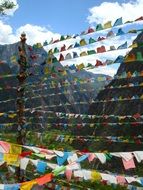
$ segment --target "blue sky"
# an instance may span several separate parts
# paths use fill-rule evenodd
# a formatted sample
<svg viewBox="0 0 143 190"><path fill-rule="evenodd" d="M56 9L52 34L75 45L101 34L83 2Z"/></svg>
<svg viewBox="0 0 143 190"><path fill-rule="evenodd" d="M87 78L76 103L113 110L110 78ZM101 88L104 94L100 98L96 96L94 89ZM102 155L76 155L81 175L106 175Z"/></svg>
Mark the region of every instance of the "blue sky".
<svg viewBox="0 0 143 190"><path fill-rule="evenodd" d="M15 13L13 17L9 18L8 22L15 30L21 26L26 24L28 23L30 24L43 26L48 28L54 32L63 34L67 34L79 33L85 29L88 28L89 24L87 20L87 18L89 14L89 8L96 6L98 6L103 2L105 2L102 0L18 0L19 8ZM119 0L121 1L117 1L120 3L127 2L123 0ZM111 2L116 2L116 0L112 0ZM110 2L110 0L105 0L108 2Z"/></svg>

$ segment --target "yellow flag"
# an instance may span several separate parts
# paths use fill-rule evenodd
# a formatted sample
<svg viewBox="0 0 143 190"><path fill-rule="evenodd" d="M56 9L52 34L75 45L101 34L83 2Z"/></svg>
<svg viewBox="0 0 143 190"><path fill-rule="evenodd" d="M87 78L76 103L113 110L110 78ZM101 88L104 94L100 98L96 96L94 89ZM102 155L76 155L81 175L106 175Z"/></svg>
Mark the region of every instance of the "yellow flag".
<svg viewBox="0 0 143 190"><path fill-rule="evenodd" d="M62 73L63 76L66 76L67 74L66 70L65 69Z"/></svg>
<svg viewBox="0 0 143 190"><path fill-rule="evenodd" d="M12 114L8 114L8 117L13 119L13 118L17 116L17 114L11 113Z"/></svg>
<svg viewBox="0 0 143 190"><path fill-rule="evenodd" d="M17 63L17 59L16 56L12 56L11 55L10 60L12 63Z"/></svg>
<svg viewBox="0 0 143 190"><path fill-rule="evenodd" d="M22 147L20 145L10 144L10 154L17 154L17 155L21 154L22 151Z"/></svg>
<svg viewBox="0 0 143 190"><path fill-rule="evenodd" d="M20 189L21 190L31 190L33 186L33 185L37 184L36 180L32 180L32 181L22 183Z"/></svg>
<svg viewBox="0 0 143 190"><path fill-rule="evenodd" d="M108 22L104 24L104 29L111 28L112 27L111 22L112 21L108 21Z"/></svg>
<svg viewBox="0 0 143 190"><path fill-rule="evenodd" d="M41 43L37 43L36 46L37 44L37 48L42 48L43 47Z"/></svg>
<svg viewBox="0 0 143 190"><path fill-rule="evenodd" d="M44 74L49 74L49 69L50 68L46 67L44 69Z"/></svg>
<svg viewBox="0 0 143 190"><path fill-rule="evenodd" d="M48 52L49 55L52 55L53 53L53 49L50 49Z"/></svg>
<svg viewBox="0 0 143 190"><path fill-rule="evenodd" d="M86 42L85 39L82 39L80 42L80 46L88 45L87 44Z"/></svg>
<svg viewBox="0 0 143 190"><path fill-rule="evenodd" d="M82 63L78 65L77 64L77 69L80 70L84 68L85 67L83 63Z"/></svg>
<svg viewBox="0 0 143 190"><path fill-rule="evenodd" d="M133 54L129 54L125 56L125 63L128 62L136 61L136 57L135 54L131 53Z"/></svg>
<svg viewBox="0 0 143 190"><path fill-rule="evenodd" d="M19 166L20 162L19 161L19 155L13 154L4 154L4 161L7 162L8 165Z"/></svg>
<svg viewBox="0 0 143 190"><path fill-rule="evenodd" d="M88 53L84 51L85 52L81 52L80 54L80 57L88 55Z"/></svg>
<svg viewBox="0 0 143 190"><path fill-rule="evenodd" d="M103 81L104 80L103 77L98 77L97 80L99 81Z"/></svg>
<svg viewBox="0 0 143 190"><path fill-rule="evenodd" d="M4 114L5 113L0 113L0 116L3 116Z"/></svg>
<svg viewBox="0 0 143 190"><path fill-rule="evenodd" d="M64 139L64 142L67 142L70 138L69 134L68 136L67 134Z"/></svg>
<svg viewBox="0 0 143 190"><path fill-rule="evenodd" d="M70 140L70 145L72 143L74 139L72 138L70 138L69 142Z"/></svg>
<svg viewBox="0 0 143 190"><path fill-rule="evenodd" d="M96 172L97 171L92 171L91 174L91 180L93 181L97 181L101 180L101 176L100 173Z"/></svg>
<svg viewBox="0 0 143 190"><path fill-rule="evenodd" d="M128 47L131 48L137 48L138 46L138 44L137 43L133 43L133 44Z"/></svg>
<svg viewBox="0 0 143 190"><path fill-rule="evenodd" d="M117 99L122 100L123 99L122 96L118 96L120 97Z"/></svg>
<svg viewBox="0 0 143 190"><path fill-rule="evenodd" d="M49 64L52 64L52 57L49 57L47 60L48 65Z"/></svg>

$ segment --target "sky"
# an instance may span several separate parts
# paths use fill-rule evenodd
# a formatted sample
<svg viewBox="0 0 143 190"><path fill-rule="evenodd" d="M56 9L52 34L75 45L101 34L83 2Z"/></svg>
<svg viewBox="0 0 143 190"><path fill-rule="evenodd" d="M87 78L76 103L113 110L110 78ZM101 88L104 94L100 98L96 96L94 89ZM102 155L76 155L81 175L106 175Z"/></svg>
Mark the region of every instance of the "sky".
<svg viewBox="0 0 143 190"><path fill-rule="evenodd" d="M9 24L15 29L19 28L19 27L28 23L33 25L37 25L49 28L50 29L54 32L62 34L69 34L78 33L87 28L89 25L87 18L90 14L89 9L95 6L100 6L102 2L105 2L102 0L20 0L18 1L19 7L19 8L15 13L14 17L9 18ZM121 0L120 3L124 2L124 0ZM116 1L112 0L112 3ZM109 2L111 1L106 1Z"/></svg>
<svg viewBox="0 0 143 190"><path fill-rule="evenodd" d="M27 43L32 45L35 43L39 42L43 43L45 40L49 41L53 38L56 39L60 37L60 35L65 35L69 34L71 35L75 34L79 34L91 26L92 27L99 23L104 23L110 20L113 24L117 18L122 17L124 22L130 20L134 20L142 15L143 5L143 0L136 0L132 1L122 0L105 0L107 1L99 0L10 0L16 4L16 7L12 10L6 12L8 16L4 17L0 17L0 44L8 44L18 42L20 34L24 31L27 35ZM107 47L111 45L116 44L117 47L126 41L130 44L136 36L132 35L125 38L121 38L115 39L105 42ZM86 62L95 62L95 56L89 60L83 60ZM70 61L69 65L74 63L75 64L79 63L79 60ZM90 48L88 47L83 47L81 50L79 47L78 51L87 50ZM108 53L111 55L106 55L106 58L110 58L114 54ZM111 66L108 70L112 69L112 74L115 68ZM97 35L97 36L105 34L103 32ZM123 52L123 56L128 51L127 50ZM98 44L94 44L96 45L91 48L96 48ZM46 51L47 50L52 47L46 47ZM5 0L0 0L0 3L4 1ZM138 25L141 27L141 24ZM69 42L66 43L69 45ZM127 28L124 29L127 30Z"/></svg>

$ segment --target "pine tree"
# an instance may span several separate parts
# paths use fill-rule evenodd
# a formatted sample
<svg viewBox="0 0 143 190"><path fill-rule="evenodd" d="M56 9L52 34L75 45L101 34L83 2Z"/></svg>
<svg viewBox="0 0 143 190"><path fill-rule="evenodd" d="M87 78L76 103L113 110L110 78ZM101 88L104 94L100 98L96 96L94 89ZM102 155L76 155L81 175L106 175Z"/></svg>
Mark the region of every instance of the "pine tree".
<svg viewBox="0 0 143 190"><path fill-rule="evenodd" d="M12 2L8 0L4 0L1 4L0 2L0 15L6 15L5 11L8 10L13 9L16 5Z"/></svg>

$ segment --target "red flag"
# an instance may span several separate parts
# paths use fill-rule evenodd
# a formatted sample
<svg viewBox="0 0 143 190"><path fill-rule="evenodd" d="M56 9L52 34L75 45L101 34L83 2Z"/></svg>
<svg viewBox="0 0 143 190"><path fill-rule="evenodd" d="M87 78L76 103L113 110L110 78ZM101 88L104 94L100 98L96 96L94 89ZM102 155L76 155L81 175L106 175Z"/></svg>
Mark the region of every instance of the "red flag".
<svg viewBox="0 0 143 190"><path fill-rule="evenodd" d="M41 177L36 179L36 180L38 184L38 185L42 185L47 183L51 181L52 181L53 177L53 175L54 174L51 173L47 174Z"/></svg>

